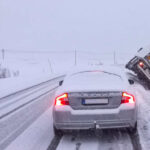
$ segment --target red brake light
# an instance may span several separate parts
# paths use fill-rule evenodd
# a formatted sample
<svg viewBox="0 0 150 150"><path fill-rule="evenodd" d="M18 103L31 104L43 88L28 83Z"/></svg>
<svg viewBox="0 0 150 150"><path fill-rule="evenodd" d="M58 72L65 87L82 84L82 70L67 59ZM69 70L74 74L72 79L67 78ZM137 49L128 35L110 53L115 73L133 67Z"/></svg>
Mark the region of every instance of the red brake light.
<svg viewBox="0 0 150 150"><path fill-rule="evenodd" d="M66 93L61 95L57 97L56 97L55 101L55 105L59 106L64 105L69 105L68 96L68 94Z"/></svg>
<svg viewBox="0 0 150 150"><path fill-rule="evenodd" d="M144 63L141 61L140 63L139 61L139 66L143 68L144 67Z"/></svg>
<svg viewBox="0 0 150 150"><path fill-rule="evenodd" d="M135 103L135 99L134 96L126 92L123 92L122 95L122 99L121 103Z"/></svg>

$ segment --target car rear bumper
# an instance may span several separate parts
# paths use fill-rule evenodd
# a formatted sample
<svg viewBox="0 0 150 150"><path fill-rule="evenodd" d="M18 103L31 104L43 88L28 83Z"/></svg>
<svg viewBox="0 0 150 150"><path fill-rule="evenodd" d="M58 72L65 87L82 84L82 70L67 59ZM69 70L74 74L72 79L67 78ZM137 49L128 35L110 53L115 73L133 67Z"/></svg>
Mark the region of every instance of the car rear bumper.
<svg viewBox="0 0 150 150"><path fill-rule="evenodd" d="M88 129L95 129L93 128L100 129L109 129L118 128L133 127L135 126L135 122L134 122L131 120L124 120L122 121L115 121L99 122L83 122L85 123L79 122L81 123L77 122L79 123L76 122L72 123L74 122L70 123L66 122L65 124L65 122L61 123L56 123L54 124L57 129L69 130L73 130Z"/></svg>
<svg viewBox="0 0 150 150"><path fill-rule="evenodd" d="M101 128L99 129L114 128L133 127L134 127L137 120L137 117L136 113L135 104L123 104L118 108L114 109L88 110L74 110L69 106L64 106L54 107L53 111L54 125L57 129L66 129L64 130L71 129L84 129Z"/></svg>

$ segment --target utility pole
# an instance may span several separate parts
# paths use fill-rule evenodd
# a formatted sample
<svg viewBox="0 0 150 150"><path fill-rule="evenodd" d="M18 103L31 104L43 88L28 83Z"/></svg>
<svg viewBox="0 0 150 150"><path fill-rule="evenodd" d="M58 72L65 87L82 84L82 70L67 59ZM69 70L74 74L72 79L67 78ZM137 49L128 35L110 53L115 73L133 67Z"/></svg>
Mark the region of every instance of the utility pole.
<svg viewBox="0 0 150 150"><path fill-rule="evenodd" d="M114 51L114 65L118 64L116 62L116 51Z"/></svg>
<svg viewBox="0 0 150 150"><path fill-rule="evenodd" d="M6 50L2 49L2 60L4 60L5 56L5 51Z"/></svg>
<svg viewBox="0 0 150 150"><path fill-rule="evenodd" d="M75 49L75 67L77 64L77 51Z"/></svg>
<svg viewBox="0 0 150 150"><path fill-rule="evenodd" d="M48 59L49 66L51 71L52 74L53 72L52 67L50 59Z"/></svg>

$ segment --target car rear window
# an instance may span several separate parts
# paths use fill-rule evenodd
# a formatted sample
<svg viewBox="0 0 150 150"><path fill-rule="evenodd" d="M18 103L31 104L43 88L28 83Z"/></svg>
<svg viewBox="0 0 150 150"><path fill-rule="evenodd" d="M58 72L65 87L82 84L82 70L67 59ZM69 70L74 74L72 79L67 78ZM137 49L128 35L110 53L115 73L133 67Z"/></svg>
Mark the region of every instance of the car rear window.
<svg viewBox="0 0 150 150"><path fill-rule="evenodd" d="M113 83L114 82L122 82L122 77L116 74L108 72L98 71L83 71L85 72L80 72L73 74L67 78L66 82L68 83L69 82L74 83L72 82L76 83L74 82L92 81L102 82L104 81Z"/></svg>
<svg viewBox="0 0 150 150"><path fill-rule="evenodd" d="M104 76L105 77L109 77L110 79L110 77L122 79L121 76L114 73L101 71L82 71L84 72L79 72L71 75L70 77L72 77L79 76L77 77L84 76L98 76L96 75L103 77Z"/></svg>

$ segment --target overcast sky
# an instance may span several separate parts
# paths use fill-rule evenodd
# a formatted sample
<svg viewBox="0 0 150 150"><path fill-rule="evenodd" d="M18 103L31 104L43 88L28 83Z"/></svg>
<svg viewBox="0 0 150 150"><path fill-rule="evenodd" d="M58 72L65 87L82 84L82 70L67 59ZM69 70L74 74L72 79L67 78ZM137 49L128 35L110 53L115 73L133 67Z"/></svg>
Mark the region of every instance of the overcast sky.
<svg viewBox="0 0 150 150"><path fill-rule="evenodd" d="M122 51L134 51L143 46L150 44L150 0L81 0L0 0L0 48L22 50L72 50L76 49L79 50L83 50L110 51L115 51L113 50Z"/></svg>

